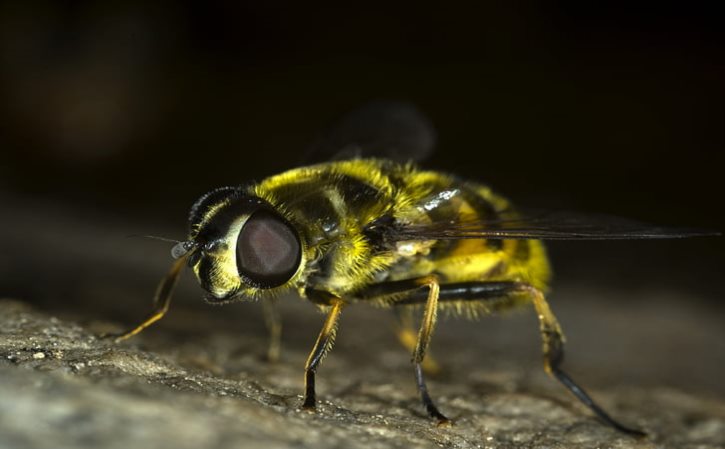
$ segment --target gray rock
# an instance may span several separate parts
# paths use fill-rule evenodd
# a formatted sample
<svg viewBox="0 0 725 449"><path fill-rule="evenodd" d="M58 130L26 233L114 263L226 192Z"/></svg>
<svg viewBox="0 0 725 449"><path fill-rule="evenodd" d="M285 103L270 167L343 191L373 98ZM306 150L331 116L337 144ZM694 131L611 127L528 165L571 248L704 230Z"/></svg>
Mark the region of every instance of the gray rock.
<svg viewBox="0 0 725 449"><path fill-rule="evenodd" d="M450 374L429 383L441 408L456 420L452 427L438 428L425 417L418 402L406 356L399 348L379 342L386 326L365 315L351 317L348 336L320 368L318 392L322 401L316 414L300 410L303 366L307 348L315 337L314 325L309 325L309 338L298 338L298 323L293 323L282 362L271 364L260 360L267 343L264 334L231 332L222 326L200 327L198 332L182 332L160 325L128 342L118 345L94 335L108 324L92 322L93 332L72 322L48 316L19 301L2 300L0 308L0 448L215 448L238 447L392 448L427 447L486 448L551 448L632 447L713 448L725 446L725 403L663 387L638 387L595 389L591 393L620 420L646 428L651 436L639 441L602 425L555 383L508 362L483 363L490 354L476 356L467 348L443 354L442 346L435 346L448 364L459 365ZM317 316L301 314L300 320L309 322ZM196 321L205 321L189 313L189 321Z"/></svg>

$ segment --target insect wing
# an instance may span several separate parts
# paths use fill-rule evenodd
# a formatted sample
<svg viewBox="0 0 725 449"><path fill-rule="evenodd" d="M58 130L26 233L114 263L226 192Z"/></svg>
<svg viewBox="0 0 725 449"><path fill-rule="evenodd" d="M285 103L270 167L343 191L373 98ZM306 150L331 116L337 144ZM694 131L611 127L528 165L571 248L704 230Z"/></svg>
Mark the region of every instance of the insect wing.
<svg viewBox="0 0 725 449"><path fill-rule="evenodd" d="M434 128L428 119L416 108L408 103L388 101L376 101L354 110L343 116L314 143L310 147L305 156L305 163L356 158L384 158L399 162L420 161L428 157L433 151L437 136Z"/></svg>
<svg viewBox="0 0 725 449"><path fill-rule="evenodd" d="M719 236L719 232L698 229L661 227L613 216L596 214L584 214L569 212L545 212L516 216L511 212L508 218L493 220L455 222L447 221L423 224L397 225L388 235L389 241L432 240L482 239L591 240L615 240L662 239Z"/></svg>

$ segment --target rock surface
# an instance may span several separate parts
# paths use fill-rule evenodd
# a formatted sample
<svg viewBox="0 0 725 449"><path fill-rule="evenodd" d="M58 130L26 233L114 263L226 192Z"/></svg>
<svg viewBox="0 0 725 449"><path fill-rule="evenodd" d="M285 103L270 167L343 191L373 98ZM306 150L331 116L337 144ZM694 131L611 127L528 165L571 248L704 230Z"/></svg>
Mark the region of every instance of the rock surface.
<svg viewBox="0 0 725 449"><path fill-rule="evenodd" d="M442 361L457 368L429 382L440 407L456 421L452 427L437 428L421 413L405 353L393 344L379 310L350 316L341 342L319 371L318 392L322 402L317 413L301 411L302 365L315 334L312 323L301 333L298 320L290 324L282 361L273 365L262 360L266 342L264 333L237 331L190 311L180 310L169 323L153 328L120 346L94 336L110 324L92 321L86 328L69 320L55 318L16 300L1 300L0 313L0 448L122 448L135 447L180 448L270 447L363 448L455 447L460 448L553 448L630 447L713 448L725 446L725 403L664 387L609 387L590 391L618 419L645 428L651 435L639 441L603 426L563 390L531 366L521 367L494 352L463 346L450 351L444 346L463 342L443 334L441 344L434 347ZM286 311L305 323L322 318L293 309ZM259 315L245 314L252 329ZM235 316L230 322L244 326L244 317ZM87 316L76 321L88 323Z"/></svg>

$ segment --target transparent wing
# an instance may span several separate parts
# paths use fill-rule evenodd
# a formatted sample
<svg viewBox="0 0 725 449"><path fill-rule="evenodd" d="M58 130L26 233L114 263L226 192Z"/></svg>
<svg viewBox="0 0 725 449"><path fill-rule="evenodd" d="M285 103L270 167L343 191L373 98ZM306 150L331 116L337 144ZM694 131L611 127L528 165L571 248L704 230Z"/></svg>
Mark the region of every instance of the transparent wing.
<svg viewBox="0 0 725 449"><path fill-rule="evenodd" d="M389 101L374 101L354 110L343 116L310 146L305 156L305 163L347 159L358 157L374 157L390 159L399 162L420 161L428 157L433 151L436 141L436 132L429 120L416 108L408 103Z"/></svg>
<svg viewBox="0 0 725 449"><path fill-rule="evenodd" d="M553 240L622 240L645 239L666 239L713 236L720 236L720 232L698 229L662 227L613 216L594 214L583 214L571 212L540 212L533 214L525 214L497 220L483 221L457 222L445 221L426 224L394 224L386 234L387 241L434 240L479 239L530 239Z"/></svg>

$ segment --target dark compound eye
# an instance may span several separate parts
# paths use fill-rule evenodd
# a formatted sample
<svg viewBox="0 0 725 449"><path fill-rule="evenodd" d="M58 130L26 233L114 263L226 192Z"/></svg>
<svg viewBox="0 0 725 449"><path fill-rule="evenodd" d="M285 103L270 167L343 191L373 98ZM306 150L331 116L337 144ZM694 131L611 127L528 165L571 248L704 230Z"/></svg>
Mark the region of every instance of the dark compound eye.
<svg viewBox="0 0 725 449"><path fill-rule="evenodd" d="M261 287L268 288L282 285L294 275L300 263L301 255L301 245L296 233L288 223L280 217L268 211L262 210L254 213L243 226L237 239L237 262L239 273L253 283Z"/></svg>

